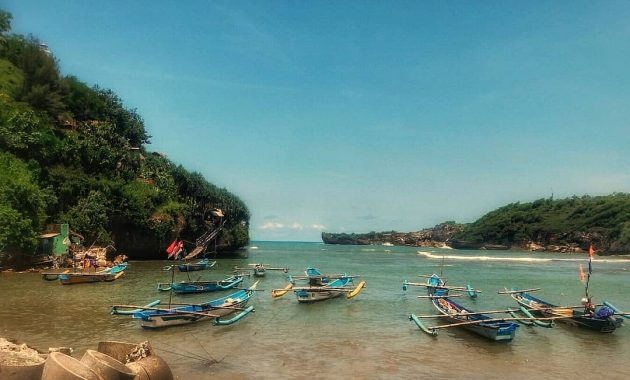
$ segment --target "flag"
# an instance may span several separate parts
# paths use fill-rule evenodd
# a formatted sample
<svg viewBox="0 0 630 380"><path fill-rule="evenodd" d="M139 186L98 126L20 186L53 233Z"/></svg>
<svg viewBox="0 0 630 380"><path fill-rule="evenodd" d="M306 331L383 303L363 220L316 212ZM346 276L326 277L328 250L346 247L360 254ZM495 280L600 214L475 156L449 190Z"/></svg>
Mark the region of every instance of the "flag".
<svg viewBox="0 0 630 380"><path fill-rule="evenodd" d="M178 242L178 241L176 238L166 249L166 251L169 255L169 258L171 253L172 253L176 246Z"/></svg>
<svg viewBox="0 0 630 380"><path fill-rule="evenodd" d="M178 256L181 252L183 248L183 241L179 241L168 257L169 259L173 257L175 259L177 259Z"/></svg>
<svg viewBox="0 0 630 380"><path fill-rule="evenodd" d="M593 244L589 245L589 251L588 249L589 257L593 257L594 253L595 255L595 250L592 245Z"/></svg>
<svg viewBox="0 0 630 380"><path fill-rule="evenodd" d="M582 283L584 283L586 279L586 277L583 268L582 264L580 264L579 267L579 278Z"/></svg>

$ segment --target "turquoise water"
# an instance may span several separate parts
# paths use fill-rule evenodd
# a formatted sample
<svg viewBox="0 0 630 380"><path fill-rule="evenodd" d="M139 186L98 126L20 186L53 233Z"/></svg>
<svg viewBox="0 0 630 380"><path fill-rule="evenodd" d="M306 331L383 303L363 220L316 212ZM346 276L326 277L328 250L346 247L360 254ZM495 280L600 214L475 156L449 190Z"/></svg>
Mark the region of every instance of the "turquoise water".
<svg viewBox="0 0 630 380"><path fill-rule="evenodd" d="M428 300L415 297L424 293L419 287L402 291L402 280L422 281L418 274L442 273L451 285L470 284L484 291L477 300L458 299L474 310L500 309L516 305L508 296L496 294L505 287L543 287L537 296L559 304L577 305L585 290L577 278L580 261L586 269L585 255L492 251L460 251L424 248L371 246L334 246L315 243L255 242L240 258L220 259L215 270L190 273L191 278L217 279L232 273L232 267L257 262L290 267L293 274L301 274L305 267L314 266L325 272L345 272L362 276L368 286L352 301L342 297L314 304L298 304L292 292L272 301L269 290L284 287L287 282L283 272L268 272L257 288L264 289L251 302L257 311L235 325L218 327L206 322L158 331L143 331L133 319L108 314L112 304L144 304L159 298L167 302L168 294L157 292L156 283L169 281L168 274L160 270L167 261L132 262L125 277L113 283L62 286L56 282L43 281L38 274L0 274L0 336L13 337L41 349L56 346L72 346L77 357L101 340L150 341L171 366L176 376L181 379L288 378L421 378L437 376L448 379L488 379L565 378L582 377L586 374L615 379L627 378L630 372L625 362L630 354L630 322L612 334L600 334L563 325L550 329L521 326L514 341L506 344L488 341L461 329L442 330L435 339L423 333L407 318L410 313L435 314ZM607 299L623 310L630 310L630 257L596 257L590 291L597 303ZM174 302L196 302L223 296L227 291L206 294L174 297ZM177 273L178 279L186 279L186 273ZM220 362L201 361L199 356ZM519 259L515 262L495 258Z"/></svg>

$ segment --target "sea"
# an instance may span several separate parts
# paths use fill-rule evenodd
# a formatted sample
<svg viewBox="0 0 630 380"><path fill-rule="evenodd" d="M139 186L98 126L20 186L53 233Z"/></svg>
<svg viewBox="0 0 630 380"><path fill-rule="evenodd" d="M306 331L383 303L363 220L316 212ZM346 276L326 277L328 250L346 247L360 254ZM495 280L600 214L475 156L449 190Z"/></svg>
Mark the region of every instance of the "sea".
<svg viewBox="0 0 630 380"><path fill-rule="evenodd" d="M124 277L114 282L63 286L56 281L44 281L38 273L0 273L0 336L16 339L44 351L51 347L68 346L74 349L73 356L80 358L86 349L96 349L98 341L150 342L156 352L166 360L177 379L450 379L561 379L584 378L630 379L630 320L613 334L601 334L559 323L553 328L520 326L512 342L492 342L460 328L442 329L436 337L425 334L409 318L410 314L436 314L430 301L416 296L427 294L423 288L413 287L403 290L403 281L423 282L422 275L441 274L453 286L469 284L482 291L477 299L458 298L459 302L476 311L512 308L517 305L508 295L497 294L506 288L541 288L535 295L561 305L579 305L586 288L579 278L579 265L588 273L588 255L508 251L474 251L392 246L350 246L287 242L252 242L251 246L235 257L217 259L217 266L210 270L175 274L177 280L195 279L218 280L232 274L235 266L246 267L249 262L289 268L289 274L300 275L309 266L318 268L325 273L345 273L359 276L366 281L366 288L352 300L341 297L312 304L299 304L291 291L282 298L272 299L270 290L287 286L287 275L281 271L268 272L258 285L260 290L250 302L256 311L231 326L215 326L209 321L156 331L144 330L131 317L110 315L111 306L115 304L143 305L157 299L168 305L170 294L157 291L157 282L169 282L171 273L163 270L169 261L132 261ZM596 304L608 300L620 309L630 311L630 256L595 256L588 290ZM230 290L196 295L172 295L172 302L201 302L227 295ZM443 324L441 320L427 320L429 326ZM248 286L258 278L246 278L243 286Z"/></svg>

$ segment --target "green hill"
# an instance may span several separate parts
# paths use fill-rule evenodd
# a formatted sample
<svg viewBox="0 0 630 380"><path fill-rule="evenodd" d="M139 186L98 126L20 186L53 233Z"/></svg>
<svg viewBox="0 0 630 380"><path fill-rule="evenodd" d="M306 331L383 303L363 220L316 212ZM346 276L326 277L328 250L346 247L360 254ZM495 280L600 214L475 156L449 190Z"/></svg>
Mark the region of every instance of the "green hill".
<svg viewBox="0 0 630 380"><path fill-rule="evenodd" d="M232 250L246 245L249 240L248 228L250 215L247 206L235 195L206 181L201 174L190 172L157 153L147 151L145 147L150 139L141 116L133 109L126 108L120 98L110 90L88 86L75 77L61 75L56 59L34 38L9 33L11 14L0 10L0 166L0 253L7 255L35 252L38 234L50 223L69 223L72 230L82 235L87 244L114 244L118 249L135 258L164 258L164 246L176 236L192 242L208 229L212 209L218 208L224 211L225 227L218 240L219 249Z"/></svg>
<svg viewBox="0 0 630 380"><path fill-rule="evenodd" d="M609 196L583 196L557 200L549 199L540 199L530 203L515 203L504 206L485 215L473 223L464 226L463 230L453 235L450 244L455 248L477 248L487 245L498 245L528 247L533 243L542 247L557 246L567 246L584 249L592 244L602 252L617 253L630 253L630 194L617 193Z"/></svg>

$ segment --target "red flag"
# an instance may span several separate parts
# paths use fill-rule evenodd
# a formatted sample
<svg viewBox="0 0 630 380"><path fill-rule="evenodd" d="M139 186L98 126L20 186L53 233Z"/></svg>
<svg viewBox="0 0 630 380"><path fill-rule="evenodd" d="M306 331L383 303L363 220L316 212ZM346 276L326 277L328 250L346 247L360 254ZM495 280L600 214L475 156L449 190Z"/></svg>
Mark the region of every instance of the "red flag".
<svg viewBox="0 0 630 380"><path fill-rule="evenodd" d="M580 264L579 267L579 278L582 283L584 283L586 279L586 277L583 268L582 264Z"/></svg>
<svg viewBox="0 0 630 380"><path fill-rule="evenodd" d="M177 257L182 250L183 248L183 241L179 241L175 247L169 255L168 258L174 257L177 258Z"/></svg>
<svg viewBox="0 0 630 380"><path fill-rule="evenodd" d="M170 258L170 255L173 251L177 245L178 241L176 238L167 248L166 251L169 255Z"/></svg>
<svg viewBox="0 0 630 380"><path fill-rule="evenodd" d="M593 257L594 253L595 255L595 250L592 245L593 244L589 245L589 250L588 252L590 257Z"/></svg>

